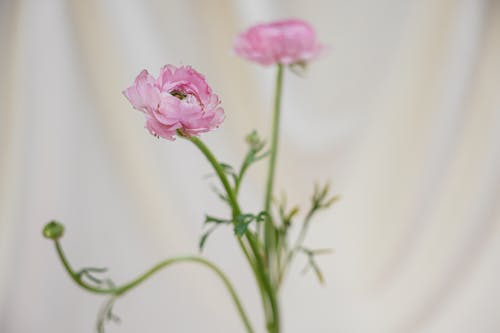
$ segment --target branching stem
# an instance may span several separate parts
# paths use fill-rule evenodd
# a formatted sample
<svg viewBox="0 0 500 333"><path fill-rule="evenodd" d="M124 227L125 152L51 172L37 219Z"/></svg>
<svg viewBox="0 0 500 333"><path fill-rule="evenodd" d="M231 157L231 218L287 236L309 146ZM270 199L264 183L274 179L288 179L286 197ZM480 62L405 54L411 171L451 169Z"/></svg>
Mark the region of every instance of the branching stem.
<svg viewBox="0 0 500 333"><path fill-rule="evenodd" d="M174 264L190 262L200 264L212 270L221 280L228 291L248 333L254 333L250 320L232 284L224 272L214 264L205 258L197 256L183 256L170 258L160 262L144 273L133 280L121 286L106 288L97 287L90 285L81 279L80 275L73 270L68 261L58 240L54 240L57 253L66 271L77 285L90 292L101 294L109 294L116 297L121 296L127 292L138 286L164 268Z"/></svg>

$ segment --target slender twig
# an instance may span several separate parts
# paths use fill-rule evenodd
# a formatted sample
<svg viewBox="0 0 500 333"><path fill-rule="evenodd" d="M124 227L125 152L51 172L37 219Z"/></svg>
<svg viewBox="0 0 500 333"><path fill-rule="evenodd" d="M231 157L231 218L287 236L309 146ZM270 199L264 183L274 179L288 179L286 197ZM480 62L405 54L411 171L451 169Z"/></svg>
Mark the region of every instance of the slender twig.
<svg viewBox="0 0 500 333"><path fill-rule="evenodd" d="M170 258L160 262L144 273L133 280L121 286L108 288L103 288L95 287L84 282L80 277L71 267L64 253L59 241L54 240L57 253L66 271L74 281L76 283L81 287L91 292L101 294L110 294L116 297L121 296L144 282L162 269L174 264L190 262L200 264L210 269L220 278L227 289L237 309L238 314L239 314L248 333L254 333L251 323L241 302L231 282L222 270L210 261L202 257L196 256L183 256Z"/></svg>
<svg viewBox="0 0 500 333"><path fill-rule="evenodd" d="M293 246L289 251L287 256L279 270L278 279L278 286L281 284L285 274L290 264L295 256L301 248L306 236L309 225L312 218L316 210L313 208L311 208L305 217L298 235L296 240Z"/></svg>

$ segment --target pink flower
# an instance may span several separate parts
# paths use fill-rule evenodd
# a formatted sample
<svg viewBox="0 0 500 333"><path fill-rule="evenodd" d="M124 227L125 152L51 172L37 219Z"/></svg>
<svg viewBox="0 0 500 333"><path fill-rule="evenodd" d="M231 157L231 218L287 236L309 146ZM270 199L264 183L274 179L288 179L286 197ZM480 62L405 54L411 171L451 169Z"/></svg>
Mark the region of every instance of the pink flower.
<svg viewBox="0 0 500 333"><path fill-rule="evenodd" d="M301 20L295 19L290 19L255 25L239 35L236 40L233 47L236 54L241 57L258 63L264 65L269 65L278 63L287 65L297 63L304 63L317 57L325 47L317 42L314 29L307 23Z"/></svg>
<svg viewBox="0 0 500 333"><path fill-rule="evenodd" d="M181 130L184 135L191 136L196 136L201 133L209 131L219 126L224 119L224 113L218 96L214 94L202 75L189 66L176 67L172 65L162 67L158 79L152 76L144 69L136 78L133 85L122 92L135 109L144 113L146 120L146 127L152 135L173 141L177 130Z"/></svg>

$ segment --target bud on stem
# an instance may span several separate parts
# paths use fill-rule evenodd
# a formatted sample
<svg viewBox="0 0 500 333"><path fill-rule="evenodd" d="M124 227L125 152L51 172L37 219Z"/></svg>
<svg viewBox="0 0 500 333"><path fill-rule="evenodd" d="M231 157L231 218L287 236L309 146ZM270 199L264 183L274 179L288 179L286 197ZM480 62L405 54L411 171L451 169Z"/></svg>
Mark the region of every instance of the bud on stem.
<svg viewBox="0 0 500 333"><path fill-rule="evenodd" d="M64 226L60 223L54 220L48 223L47 223L43 229L43 236L46 238L53 240L57 240L61 238L63 236L64 232Z"/></svg>

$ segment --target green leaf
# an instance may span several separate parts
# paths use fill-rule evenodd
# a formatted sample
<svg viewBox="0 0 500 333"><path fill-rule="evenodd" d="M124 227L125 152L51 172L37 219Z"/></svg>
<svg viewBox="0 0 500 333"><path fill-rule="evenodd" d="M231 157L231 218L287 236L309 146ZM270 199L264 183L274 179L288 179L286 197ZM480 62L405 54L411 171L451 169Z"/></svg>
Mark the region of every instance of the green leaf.
<svg viewBox="0 0 500 333"><path fill-rule="evenodd" d="M220 162L219 163L220 167L221 165L222 170L225 174L230 176L232 179L234 184L236 184L238 180L238 176L236 173L234 168L230 165L226 163ZM214 173L210 173L206 175L205 174L204 178L211 178L216 176L218 174Z"/></svg>
<svg viewBox="0 0 500 333"><path fill-rule="evenodd" d="M335 251L333 249L327 248L322 248L324 249L319 249L309 250L312 255L322 255L331 254Z"/></svg>
<svg viewBox="0 0 500 333"><path fill-rule="evenodd" d="M316 261L315 256L318 255L328 254L334 251L331 249L315 249L313 250L302 247L299 250L305 254L308 258L308 261L306 266L301 273L305 274L311 268L312 268L318 280L321 284L324 284L325 282L324 276Z"/></svg>
<svg viewBox="0 0 500 333"><path fill-rule="evenodd" d="M112 296L105 302L98 314L97 321L97 329L98 333L104 333L105 331L105 326L106 322L111 321L118 322L120 321L119 317L114 314L113 311L113 305L117 298L116 296Z"/></svg>
<svg viewBox="0 0 500 333"><path fill-rule="evenodd" d="M229 200L226 195L225 195L215 186L211 186L212 191L216 194L219 198L227 203L229 203Z"/></svg>
<svg viewBox="0 0 500 333"><path fill-rule="evenodd" d="M227 175L235 176L236 174L236 173L234 169L231 165L224 163L219 163L219 164L222 168L224 173L229 174Z"/></svg>
<svg viewBox="0 0 500 333"><path fill-rule="evenodd" d="M310 261L311 267L312 267L315 274L320 284L324 284L325 283L324 276L318 265L314 259L311 259Z"/></svg>
<svg viewBox="0 0 500 333"><path fill-rule="evenodd" d="M269 214L265 211L261 211L255 218L256 222L264 222L269 218Z"/></svg>
<svg viewBox="0 0 500 333"><path fill-rule="evenodd" d="M248 228L248 223L241 222L237 222L235 225L234 229L235 235L239 236L243 236L246 232Z"/></svg>
<svg viewBox="0 0 500 333"><path fill-rule="evenodd" d="M254 159L253 157L253 162L256 162L267 157L267 155L268 157L270 153L271 152L267 151L265 152L260 155L255 155Z"/></svg>
<svg viewBox="0 0 500 333"><path fill-rule="evenodd" d="M211 228L203 234L200 238L198 246L199 247L199 251L202 252L204 248L206 242L211 233L215 230L218 225L215 225L215 226Z"/></svg>
<svg viewBox="0 0 500 333"><path fill-rule="evenodd" d="M337 202L340 198L339 196L329 196L330 188L329 182L321 187L316 183L314 189L313 195L311 199L311 212L313 213L318 210L323 209L330 207L333 203Z"/></svg>
<svg viewBox="0 0 500 333"><path fill-rule="evenodd" d="M327 208L331 206L333 204L339 201L340 200L340 196L334 196L330 198L327 202L322 205L322 207Z"/></svg>
<svg viewBox="0 0 500 333"><path fill-rule="evenodd" d="M215 217L213 216L207 215L206 214L204 223L207 224L213 223L218 224L228 224L232 222L231 220L224 219Z"/></svg>
<svg viewBox="0 0 500 333"><path fill-rule="evenodd" d="M235 225L234 230L234 231L237 236L241 236L245 234L247 230L249 225L256 217L252 214L242 214L238 216L237 216Z"/></svg>
<svg viewBox="0 0 500 333"><path fill-rule="evenodd" d="M107 272L107 268L103 268L87 267L88 268L83 268L79 271L76 273L77 277L81 280L85 278L91 281L98 286L108 285L108 281L112 281L109 279L105 279L99 278L94 274L101 274Z"/></svg>
<svg viewBox="0 0 500 333"><path fill-rule="evenodd" d="M200 238L198 248L199 246L199 251L202 252L204 248L205 243L210 233L208 232L204 233Z"/></svg>

